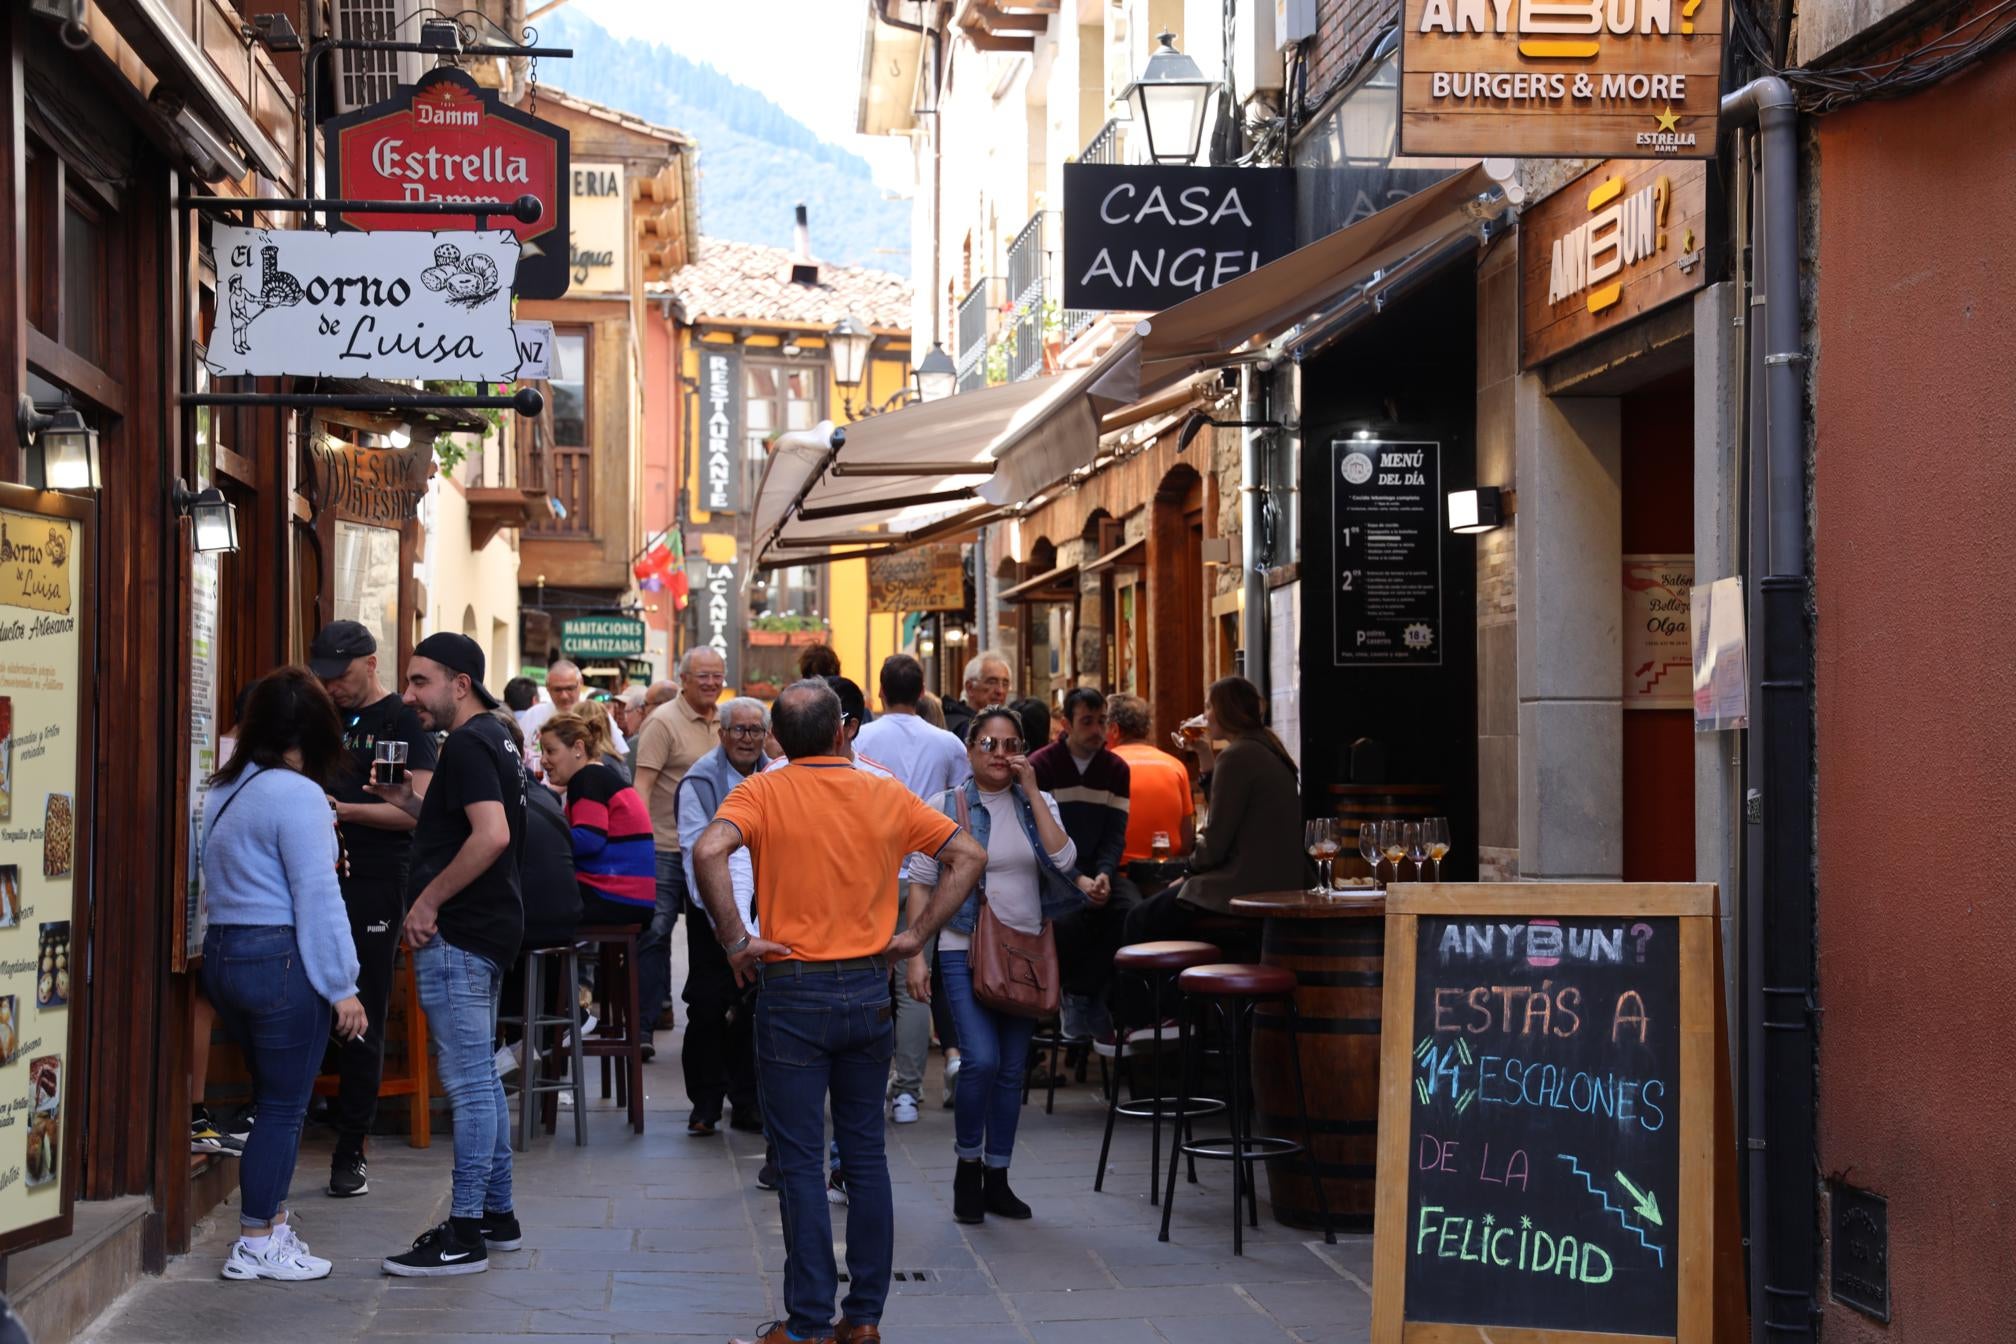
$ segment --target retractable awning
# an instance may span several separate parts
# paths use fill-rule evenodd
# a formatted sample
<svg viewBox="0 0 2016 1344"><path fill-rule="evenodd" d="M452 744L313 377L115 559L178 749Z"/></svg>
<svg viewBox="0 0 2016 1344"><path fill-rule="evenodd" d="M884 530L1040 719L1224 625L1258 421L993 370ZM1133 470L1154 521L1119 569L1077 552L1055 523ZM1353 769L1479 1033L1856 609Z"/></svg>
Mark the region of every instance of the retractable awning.
<svg viewBox="0 0 2016 1344"><path fill-rule="evenodd" d="M1004 603L1074 603L1078 597L1076 582L1079 571L1078 565L1065 565L1028 579L1000 592L998 600Z"/></svg>
<svg viewBox="0 0 2016 1344"><path fill-rule="evenodd" d="M1474 166L1290 255L1146 319L1089 368L964 393L849 425L836 443L829 429L783 437L765 472L754 510L757 569L812 563L956 538L1033 498L1097 460L1102 432L1174 409L1159 403L1178 394L1180 384L1227 360L1255 354L1321 321L1369 280L1405 261L1440 251L1505 208L1504 192L1481 166Z"/></svg>

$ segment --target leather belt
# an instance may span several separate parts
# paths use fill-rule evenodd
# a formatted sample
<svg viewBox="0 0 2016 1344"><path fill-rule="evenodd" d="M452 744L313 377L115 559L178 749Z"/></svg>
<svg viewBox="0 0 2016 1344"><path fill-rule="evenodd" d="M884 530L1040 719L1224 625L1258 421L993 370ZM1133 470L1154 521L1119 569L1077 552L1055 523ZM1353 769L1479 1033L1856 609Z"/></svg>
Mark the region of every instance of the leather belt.
<svg viewBox="0 0 2016 1344"><path fill-rule="evenodd" d="M782 978L795 978L810 974L840 974L858 972L877 972L887 975L890 963L881 955L828 961L788 960L763 964L761 971L764 982Z"/></svg>

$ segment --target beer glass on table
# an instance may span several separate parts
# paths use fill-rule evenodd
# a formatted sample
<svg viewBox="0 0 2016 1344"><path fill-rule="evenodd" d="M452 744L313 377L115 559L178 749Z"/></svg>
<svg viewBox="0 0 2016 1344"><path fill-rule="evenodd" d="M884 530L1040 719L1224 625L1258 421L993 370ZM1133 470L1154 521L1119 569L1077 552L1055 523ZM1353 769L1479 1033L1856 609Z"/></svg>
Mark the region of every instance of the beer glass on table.
<svg viewBox="0 0 2016 1344"><path fill-rule="evenodd" d="M1448 820L1442 817L1428 817L1422 824L1422 839L1428 857L1433 863L1434 880L1440 881L1442 862L1450 848L1450 834Z"/></svg>
<svg viewBox="0 0 2016 1344"><path fill-rule="evenodd" d="M1332 867L1339 845L1331 819L1311 819L1305 823L1305 850L1318 865L1319 881L1317 892L1328 893L1332 885Z"/></svg>

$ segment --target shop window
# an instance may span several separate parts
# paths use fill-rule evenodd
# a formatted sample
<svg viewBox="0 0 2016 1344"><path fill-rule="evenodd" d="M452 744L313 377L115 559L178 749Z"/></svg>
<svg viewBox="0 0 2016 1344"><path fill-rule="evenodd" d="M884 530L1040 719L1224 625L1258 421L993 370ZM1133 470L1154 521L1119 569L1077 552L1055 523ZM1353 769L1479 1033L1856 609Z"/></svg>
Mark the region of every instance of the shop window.
<svg viewBox="0 0 2016 1344"><path fill-rule="evenodd" d="M398 530L337 521L334 531L335 601L334 619L358 621L371 630L382 649L398 648L399 570L400 537Z"/></svg>
<svg viewBox="0 0 2016 1344"><path fill-rule="evenodd" d="M590 442L591 424L592 354L588 328L556 328L554 340L555 369L547 387L551 408L552 443L547 448L547 491L565 510L565 516L545 515L536 518L530 530L538 535L592 536L593 475Z"/></svg>
<svg viewBox="0 0 2016 1344"><path fill-rule="evenodd" d="M825 365L748 362L744 367L745 477L741 499L754 503L774 437L781 432L814 428L825 418ZM824 567L798 566L779 571L771 585L767 615L818 616L824 609Z"/></svg>
<svg viewBox="0 0 2016 1344"><path fill-rule="evenodd" d="M61 291L62 344L102 368L109 364L109 324L106 318L106 304L112 288L107 283L107 229L101 214L73 194L65 202L62 218Z"/></svg>

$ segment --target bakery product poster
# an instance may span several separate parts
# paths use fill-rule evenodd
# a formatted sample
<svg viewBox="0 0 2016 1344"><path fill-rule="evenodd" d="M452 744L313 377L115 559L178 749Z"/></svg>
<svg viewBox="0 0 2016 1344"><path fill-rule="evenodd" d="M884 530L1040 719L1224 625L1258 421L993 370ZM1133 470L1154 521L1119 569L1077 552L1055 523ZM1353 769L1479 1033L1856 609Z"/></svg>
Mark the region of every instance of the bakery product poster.
<svg viewBox="0 0 2016 1344"><path fill-rule="evenodd" d="M35 500L35 512L0 506L0 1246L41 1240L61 1230L37 1227L64 1216L71 1007L74 992L72 932L88 835L80 799L80 670L88 665L88 587L82 552L87 535L83 519L38 511L44 506L67 513L82 507L66 497L5 490L0 501Z"/></svg>

